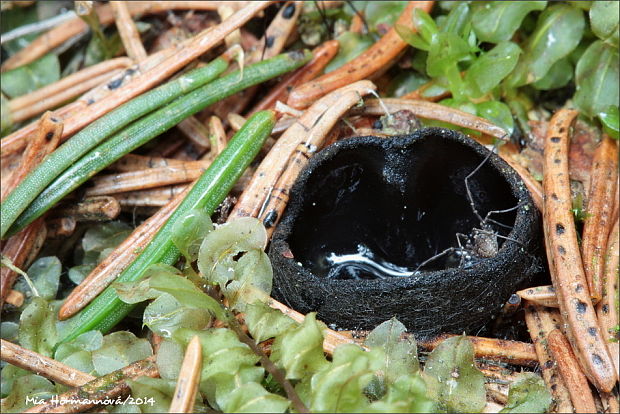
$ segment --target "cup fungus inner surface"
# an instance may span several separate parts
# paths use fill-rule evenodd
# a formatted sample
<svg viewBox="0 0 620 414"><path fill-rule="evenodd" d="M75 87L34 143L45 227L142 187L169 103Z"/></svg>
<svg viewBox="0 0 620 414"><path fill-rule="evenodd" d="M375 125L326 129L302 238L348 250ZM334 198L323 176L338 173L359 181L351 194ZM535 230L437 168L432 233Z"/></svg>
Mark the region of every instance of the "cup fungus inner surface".
<svg viewBox="0 0 620 414"><path fill-rule="evenodd" d="M315 157L301 175L292 192L289 208L274 237L270 254L276 262L275 295L300 311L318 311L321 319L345 329L369 328L395 315L412 329L428 333L444 328L461 330L483 324L504 302L516 286L532 273L534 259L531 254L536 249L517 231L531 227L538 218L527 192L514 172L494 155L487 159L488 151L461 134L449 130L430 128L406 137L387 139L369 137L355 138L330 146ZM487 315L454 305L481 307L466 296L475 294L483 303ZM447 317L441 307L470 315L452 315L448 325L437 320L437 316ZM519 225L517 217L533 215L527 226ZM525 253L527 260L511 257L520 251ZM417 308L429 305L429 301L434 301L432 309ZM361 313L369 316L370 322L361 320Z"/></svg>

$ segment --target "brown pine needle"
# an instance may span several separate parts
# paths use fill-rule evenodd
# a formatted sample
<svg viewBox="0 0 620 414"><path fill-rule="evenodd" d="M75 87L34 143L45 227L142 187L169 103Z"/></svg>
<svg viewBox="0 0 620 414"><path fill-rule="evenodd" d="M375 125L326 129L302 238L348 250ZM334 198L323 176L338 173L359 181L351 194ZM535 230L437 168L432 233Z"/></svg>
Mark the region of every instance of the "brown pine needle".
<svg viewBox="0 0 620 414"><path fill-rule="evenodd" d="M74 388L58 396L57 399L47 401L46 403L33 407L25 411L27 413L48 413L52 412L73 413L79 413L84 412L96 406L98 401L111 400L128 395L131 390L126 380L137 378L141 376L156 377L160 374L155 360L155 355L143 360L135 362L123 368L106 375L97 378L77 388ZM67 404L59 404L63 401L67 401Z"/></svg>
<svg viewBox="0 0 620 414"><path fill-rule="evenodd" d="M36 374L63 385L74 387L80 386L96 379L96 377L73 368L55 360L25 348L19 346L3 339L0 339L1 348L0 355L2 360L8 363Z"/></svg>
<svg viewBox="0 0 620 414"><path fill-rule="evenodd" d="M559 371L569 391L572 403L577 413L594 413L597 411L593 396L586 377L583 373L576 358L572 351L570 344L563 334L557 328L549 333L547 338L550 351L556 362Z"/></svg>
<svg viewBox="0 0 620 414"><path fill-rule="evenodd" d="M328 40L315 48L312 52L313 57L307 64L293 72L285 76L250 112L248 116L261 110L272 109L275 107L277 101L286 102L290 93L291 87L295 87L311 80L318 76L337 53L339 49L339 42L336 40Z"/></svg>
<svg viewBox="0 0 620 414"><path fill-rule="evenodd" d="M126 210L135 208L136 207L163 207L173 199L177 195L181 192L184 191L187 186L185 183L180 185L169 186L146 190L132 191L124 193L119 193L114 196L119 202L121 208Z"/></svg>
<svg viewBox="0 0 620 414"><path fill-rule="evenodd" d="M106 169L122 172L128 172L152 168L165 167L177 167L186 165L187 161L180 160L172 158L139 155L130 153L126 155L108 167Z"/></svg>
<svg viewBox="0 0 620 414"><path fill-rule="evenodd" d="M618 175L618 157L616 145L612 139L605 135L595 152L590 175L590 187L587 206L587 216L584 223L581 247L582 257L590 294L594 303L598 302L602 297L605 260L604 254L606 249L607 239L613 225L613 213Z"/></svg>
<svg viewBox="0 0 620 414"><path fill-rule="evenodd" d="M607 243L607 251L605 257L605 268L603 276L605 283L603 287L603 296L596 309L599 323L603 337L613 361L616 373L620 378L620 348L618 327L620 323L618 312L618 302L620 298L619 291L620 253L620 240L619 223L617 218Z"/></svg>
<svg viewBox="0 0 620 414"><path fill-rule="evenodd" d="M72 217L76 222L91 221L109 221L114 219L120 214L121 208L120 204L114 197L108 196L97 196L87 198L82 201L70 206L65 206L52 210L50 215L58 217Z"/></svg>
<svg viewBox="0 0 620 414"><path fill-rule="evenodd" d="M171 166L154 168L108 175L103 175L96 177L92 180L93 186L88 188L85 193L86 196L97 196L115 194L130 191L141 190L170 185L190 182L200 177L210 164L210 162L200 161L191 162L191 161L181 166Z"/></svg>
<svg viewBox="0 0 620 414"><path fill-rule="evenodd" d="M202 365L202 350L199 338L198 336L194 336L189 343L186 350L184 359L181 368L172 401L169 410L170 413L189 413L193 412L193 408L200 380Z"/></svg>
<svg viewBox="0 0 620 414"><path fill-rule="evenodd" d="M574 352L590 381L601 391L608 392L615 386L616 375L611 358L603 340L591 299L578 245L577 234L571 209L572 205L569 178L568 153L570 140L569 135L572 123L577 115L576 111L563 109L556 112L549 123L544 145L544 206L543 223L549 266L561 313L568 327L567 334Z"/></svg>
<svg viewBox="0 0 620 414"><path fill-rule="evenodd" d="M480 358L500 361L516 365L533 367L538 364L538 360L534 345L523 342L473 336L466 336L473 343L475 357ZM417 339L418 346L427 350L431 351L446 339L457 335L449 334L443 334L431 339Z"/></svg>
<svg viewBox="0 0 620 414"><path fill-rule="evenodd" d="M140 39L140 35L133 21L126 2L118 1L109 2L114 15L116 25L124 47L128 57L137 62L144 60L147 56L147 53Z"/></svg>
<svg viewBox="0 0 620 414"><path fill-rule="evenodd" d="M33 255L36 256L40 250L47 235L46 227L43 218L39 218L18 233L9 238L6 243L2 252L2 255L12 262L17 268L26 268L28 265L29 257ZM17 277L17 273L7 267L2 266L0 269L0 309L10 292Z"/></svg>
<svg viewBox="0 0 620 414"><path fill-rule="evenodd" d="M57 146L63 130L63 122L55 118L51 112L46 112L40 120L38 129L34 138L28 146L18 168L12 172L11 176L7 183L3 186L0 198L3 200L28 174L33 169L42 161L44 157L53 151Z"/></svg>
<svg viewBox="0 0 620 414"><path fill-rule="evenodd" d="M555 308L559 307L556 295L553 285L547 285L541 286L533 287L521 290L516 292L522 299L543 306Z"/></svg>
<svg viewBox="0 0 620 414"><path fill-rule="evenodd" d="M525 305L525 320L536 351L543 378L554 402L549 412L568 413L573 413L573 405L571 401L570 394L565 382L560 375L549 348L548 337L549 332L559 327L562 323L558 309L551 309L530 303Z"/></svg>
<svg viewBox="0 0 620 414"><path fill-rule="evenodd" d="M496 138L505 140L508 132L487 120L465 112L439 104L423 101L409 100L397 98L383 98L382 101L386 109L391 113L401 110L410 110L416 117L441 121L466 128L471 129ZM364 108L354 109L350 112L353 114L358 114L379 116L386 115L384 107L379 100L375 99L366 100Z"/></svg>

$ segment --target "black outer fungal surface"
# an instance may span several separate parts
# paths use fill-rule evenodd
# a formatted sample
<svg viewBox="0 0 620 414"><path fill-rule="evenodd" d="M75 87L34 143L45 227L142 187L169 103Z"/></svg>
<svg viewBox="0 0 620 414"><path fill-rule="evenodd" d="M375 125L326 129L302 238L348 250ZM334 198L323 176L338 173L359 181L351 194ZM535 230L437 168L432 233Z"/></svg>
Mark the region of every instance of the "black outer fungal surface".
<svg viewBox="0 0 620 414"><path fill-rule="evenodd" d="M411 276L368 279L328 279L325 258L330 252L345 253L355 251L356 243L365 242L376 253L388 262L414 270L421 262L448 247L456 245L455 232L469 234L481 225L469 205L463 178L476 168L489 152L484 147L458 132L440 128L426 128L409 135L388 139L373 137L358 137L335 143L316 155L302 172L292 189L289 206L273 237L269 253L274 269L274 297L303 313L317 311L320 319L339 329L369 329L394 316L419 336L429 336L444 332L472 333L491 320L514 291L529 281L533 275L541 271L540 216L519 176L498 156L492 155L485 164L469 181L475 204L482 217L490 210L504 209L521 205L516 211L492 217L514 227L499 233L517 240L520 244L500 240L500 249L495 257L481 260L469 268L444 268L441 259Z"/></svg>

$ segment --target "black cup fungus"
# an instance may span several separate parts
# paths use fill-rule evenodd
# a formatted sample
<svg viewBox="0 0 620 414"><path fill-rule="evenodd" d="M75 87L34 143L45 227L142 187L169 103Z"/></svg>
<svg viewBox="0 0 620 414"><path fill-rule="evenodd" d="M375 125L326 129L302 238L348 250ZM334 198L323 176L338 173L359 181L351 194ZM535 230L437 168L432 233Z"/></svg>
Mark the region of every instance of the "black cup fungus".
<svg viewBox="0 0 620 414"><path fill-rule="evenodd" d="M273 237L269 253L274 269L274 297L303 313L317 311L320 319L339 329L369 329L394 316L421 337L443 332L472 333L491 320L514 291L541 270L540 249L540 215L533 203L528 191L516 172L497 156L459 132L438 128L425 128L410 135L391 138L359 137L335 143L316 155L302 172L292 189L288 208ZM468 181L473 209L464 179L471 174ZM488 211L504 211L492 214L485 221Z"/></svg>

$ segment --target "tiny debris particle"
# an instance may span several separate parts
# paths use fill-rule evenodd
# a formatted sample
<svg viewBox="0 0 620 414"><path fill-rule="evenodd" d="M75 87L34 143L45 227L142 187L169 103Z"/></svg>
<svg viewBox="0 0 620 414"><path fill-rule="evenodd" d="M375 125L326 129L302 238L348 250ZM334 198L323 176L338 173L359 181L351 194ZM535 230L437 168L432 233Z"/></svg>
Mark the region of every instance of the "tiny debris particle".
<svg viewBox="0 0 620 414"><path fill-rule="evenodd" d="M566 252L565 248L563 246L559 246L558 248L558 252L562 255L564 255Z"/></svg>
<svg viewBox="0 0 620 414"><path fill-rule="evenodd" d="M271 47L273 46L275 40L274 36L267 36L267 37L265 41L266 47L270 48Z"/></svg>
<svg viewBox="0 0 620 414"><path fill-rule="evenodd" d="M595 337L597 331L595 327L590 327L588 328L588 332L591 336Z"/></svg>
<svg viewBox="0 0 620 414"><path fill-rule="evenodd" d="M603 361L601 357L598 354L594 353L593 355L592 353L592 358L593 362L597 365L603 365Z"/></svg>
<svg viewBox="0 0 620 414"><path fill-rule="evenodd" d="M556 143L560 142L561 138L559 137L554 137L550 138L551 141L555 143Z"/></svg>
<svg viewBox="0 0 620 414"><path fill-rule="evenodd" d="M556 234L560 235L564 234L565 230L565 228L562 224L558 223L556 223Z"/></svg>
<svg viewBox="0 0 620 414"><path fill-rule="evenodd" d="M53 138L54 134L54 133L50 131L51 132L46 133L45 137L46 141L50 141Z"/></svg>

